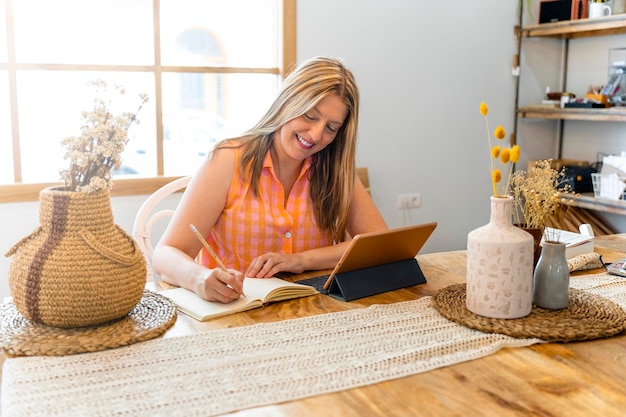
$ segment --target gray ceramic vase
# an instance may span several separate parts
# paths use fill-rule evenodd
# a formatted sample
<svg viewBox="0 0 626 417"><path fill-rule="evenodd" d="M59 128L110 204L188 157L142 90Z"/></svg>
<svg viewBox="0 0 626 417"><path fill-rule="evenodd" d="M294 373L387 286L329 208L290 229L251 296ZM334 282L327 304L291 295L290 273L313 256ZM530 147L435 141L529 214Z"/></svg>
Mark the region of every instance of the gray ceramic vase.
<svg viewBox="0 0 626 417"><path fill-rule="evenodd" d="M534 271L533 282L533 303L538 307L555 310L566 309L569 303L569 279L570 273L565 254L565 244L558 242L543 242L540 257Z"/></svg>

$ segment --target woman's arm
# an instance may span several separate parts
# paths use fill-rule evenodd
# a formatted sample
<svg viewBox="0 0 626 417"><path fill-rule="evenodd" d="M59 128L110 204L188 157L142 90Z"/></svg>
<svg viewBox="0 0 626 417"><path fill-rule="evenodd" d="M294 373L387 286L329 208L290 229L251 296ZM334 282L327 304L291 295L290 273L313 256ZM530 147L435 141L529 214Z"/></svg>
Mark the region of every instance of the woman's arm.
<svg viewBox="0 0 626 417"><path fill-rule="evenodd" d="M270 277L280 272L300 273L309 270L318 270L334 268L348 246L350 242L343 242L338 244L293 254L269 253L261 255L253 260L245 273L246 276L255 277ZM349 234L353 236L362 233L384 230L388 228L382 216L361 181L356 177L353 194L350 206L347 226Z"/></svg>
<svg viewBox="0 0 626 417"><path fill-rule="evenodd" d="M352 236L363 233L385 230L389 229L382 216L368 192L358 177L355 182L352 200L350 205L347 225L348 233Z"/></svg>
<svg viewBox="0 0 626 417"><path fill-rule="evenodd" d="M233 149L223 148L215 151L200 167L189 183L173 216L165 232L154 251L153 268L167 282L190 289L207 300L227 302L237 299L242 292L243 274L234 270L209 269L195 262L195 258L203 245L190 229L190 224L195 225L201 235L206 236L212 229L223 211L233 175L235 164L235 153Z"/></svg>

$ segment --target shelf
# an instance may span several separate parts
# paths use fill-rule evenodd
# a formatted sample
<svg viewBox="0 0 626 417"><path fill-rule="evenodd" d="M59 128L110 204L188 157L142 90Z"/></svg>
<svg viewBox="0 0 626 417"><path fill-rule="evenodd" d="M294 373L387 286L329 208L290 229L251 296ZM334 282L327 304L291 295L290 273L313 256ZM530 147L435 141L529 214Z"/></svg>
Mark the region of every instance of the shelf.
<svg viewBox="0 0 626 417"><path fill-rule="evenodd" d="M626 14L618 14L616 15L590 19L581 19L531 25L522 27L521 31L522 37L548 37L564 39L568 39L581 37L600 36L620 34L626 33Z"/></svg>
<svg viewBox="0 0 626 417"><path fill-rule="evenodd" d="M518 115L525 118L547 119L568 120L598 121L605 122L609 121L616 122L626 122L626 107L594 108L556 108L536 106L527 106L518 108Z"/></svg>
<svg viewBox="0 0 626 417"><path fill-rule="evenodd" d="M566 81L568 51L570 40L580 38L626 34L626 14L618 14L610 16L590 19L582 19L522 26L515 26L515 32L519 40L517 54L514 58L514 66L519 65L522 48L522 38L549 38L562 40L564 47L564 59L561 71L562 79ZM563 121L570 120L598 122L626 122L626 107L594 108L557 108L538 105L530 105L516 108L516 117L531 119L549 119L562 121L559 131L559 145L556 158L561 158L561 144L563 140ZM565 204L571 206L570 214L587 210L609 213L626 216L626 200L611 200L594 197L593 192L575 196L563 195L566 199ZM515 104L519 106L519 96L516 92ZM590 219L595 219L595 215L591 215ZM519 75L517 87L519 88ZM565 84L562 88L566 91Z"/></svg>
<svg viewBox="0 0 626 417"><path fill-rule="evenodd" d="M576 207L592 210L622 215L626 215L626 201L622 200L612 200L600 198L594 198L592 193L587 194L581 194L576 196L566 195L568 196L563 195L566 199L565 204Z"/></svg>

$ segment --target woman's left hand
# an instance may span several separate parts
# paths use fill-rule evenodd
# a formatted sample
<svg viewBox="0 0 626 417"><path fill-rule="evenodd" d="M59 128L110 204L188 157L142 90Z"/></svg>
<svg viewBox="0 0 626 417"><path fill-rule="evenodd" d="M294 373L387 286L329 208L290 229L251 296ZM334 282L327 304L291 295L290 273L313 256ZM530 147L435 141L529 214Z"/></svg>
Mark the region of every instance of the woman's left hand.
<svg viewBox="0 0 626 417"><path fill-rule="evenodd" d="M302 262L300 262L298 254L286 254L271 252L254 258L245 273L245 276L256 278L266 278L271 277L280 272L284 272L299 273L303 272Z"/></svg>

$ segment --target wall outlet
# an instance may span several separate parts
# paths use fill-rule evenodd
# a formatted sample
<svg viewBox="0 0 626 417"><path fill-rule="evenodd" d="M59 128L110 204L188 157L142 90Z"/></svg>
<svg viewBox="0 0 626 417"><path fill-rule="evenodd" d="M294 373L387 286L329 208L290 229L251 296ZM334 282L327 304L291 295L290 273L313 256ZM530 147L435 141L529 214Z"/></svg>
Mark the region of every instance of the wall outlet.
<svg viewBox="0 0 626 417"><path fill-rule="evenodd" d="M401 210L403 209L416 208L421 205L421 195L418 193L412 193L408 194L399 194L397 200L397 208Z"/></svg>

